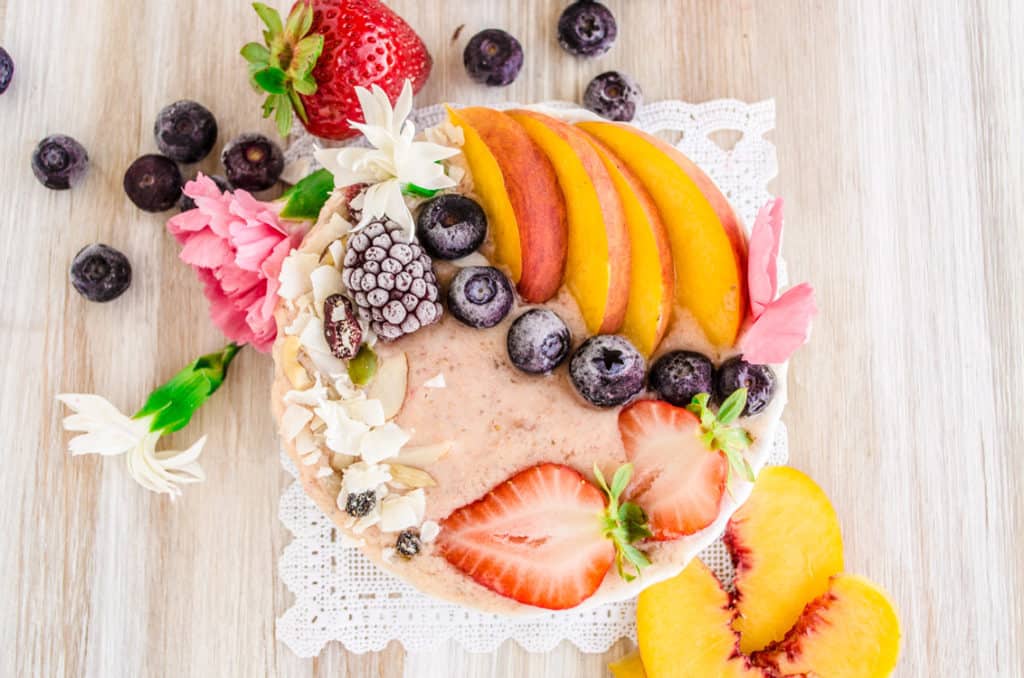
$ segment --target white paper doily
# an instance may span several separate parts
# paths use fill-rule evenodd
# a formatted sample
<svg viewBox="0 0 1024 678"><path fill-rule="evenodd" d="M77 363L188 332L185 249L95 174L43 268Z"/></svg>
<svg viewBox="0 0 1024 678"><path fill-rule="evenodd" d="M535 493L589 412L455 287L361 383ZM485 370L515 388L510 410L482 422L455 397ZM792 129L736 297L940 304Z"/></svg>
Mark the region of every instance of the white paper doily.
<svg viewBox="0 0 1024 678"><path fill-rule="evenodd" d="M393 639L410 651L426 651L450 639L472 652L491 652L507 639L513 639L530 652L546 652L566 639L585 652L603 652L622 637L635 638L634 601L615 603L584 611L553 612L521 619L481 613L431 598L376 568L358 549L342 547L331 521L308 499L297 481L290 485L280 499L279 517L294 537L279 559L279 574L296 601L277 621L277 637L300 657L315 657L329 641L340 641L348 650L359 653L383 649ZM777 174L775 148L764 136L775 127L774 101L749 104L733 100L721 100L695 105L674 100L644 105L635 122L648 132L672 134L677 147L705 170L725 194L745 223L751 225L758 209L770 199L766 184ZM719 540L699 555L725 582L732 582L732 563L725 547ZM781 465L788 460L786 428L779 424L768 464ZM310 159L316 143L310 136L296 138L286 154L289 160ZM436 124L444 118L443 106L431 106L412 113L418 129ZM739 133L732 149L724 149L708 136L719 131ZM297 471L284 453L281 462L294 478ZM553 107L576 107L557 102Z"/></svg>

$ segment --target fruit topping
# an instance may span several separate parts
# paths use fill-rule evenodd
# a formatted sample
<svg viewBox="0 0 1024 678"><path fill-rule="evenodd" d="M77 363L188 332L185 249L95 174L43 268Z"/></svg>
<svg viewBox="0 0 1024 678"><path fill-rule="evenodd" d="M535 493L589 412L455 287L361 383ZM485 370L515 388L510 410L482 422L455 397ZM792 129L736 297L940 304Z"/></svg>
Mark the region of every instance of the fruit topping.
<svg viewBox="0 0 1024 678"><path fill-rule="evenodd" d="M601 407L611 407L623 404L642 391L645 371L645 360L626 338L616 335L598 335L588 339L579 347L570 360L570 373L573 384L582 397L592 404Z"/></svg>
<svg viewBox="0 0 1024 678"><path fill-rule="evenodd" d="M193 198L183 192L181 197L178 202L178 207L181 212L185 212L196 208L197 204ZM225 193L231 191L231 187L226 178L219 175L212 175L208 177L214 183L216 187L221 193Z"/></svg>
<svg viewBox="0 0 1024 678"><path fill-rule="evenodd" d="M8 52L2 47L0 47L0 94L6 92L13 78L14 72L14 63L12 58Z"/></svg>
<svg viewBox="0 0 1024 678"><path fill-rule="evenodd" d="M104 244L93 244L82 249L75 257L72 263L70 274L72 284L77 291L90 301L99 302L108 302L118 297L129 288L132 278L132 268L124 254Z"/></svg>
<svg viewBox="0 0 1024 678"><path fill-rule="evenodd" d="M715 394L717 402L724 402L728 396L740 389L747 389L746 405L740 416L754 416L763 411L774 395L776 378L771 368L765 365L756 365L747 362L740 357L735 357L723 363L718 369L715 376Z"/></svg>
<svg viewBox="0 0 1024 678"><path fill-rule="evenodd" d="M616 71L609 71L600 74L591 80L585 90L583 99L584 107L593 112L607 119L615 121L632 121L643 102L643 96L639 87L631 77Z"/></svg>
<svg viewBox="0 0 1024 678"><path fill-rule="evenodd" d="M443 310L439 300L439 291L431 260L418 243L405 241L402 227L397 223L386 219L372 222L350 238L344 259L343 282L353 296L359 315L381 339L392 341L440 320Z"/></svg>
<svg viewBox="0 0 1024 678"><path fill-rule="evenodd" d="M222 152L221 159L229 181L234 187L252 192L264 191L275 185L284 169L284 156L279 146L263 134L247 133L237 137L227 144Z"/></svg>
<svg viewBox="0 0 1024 678"><path fill-rule="evenodd" d="M487 219L481 206L473 200L458 194L446 194L433 199L422 207L417 220L417 238L427 252L436 259L453 260L467 256L478 249L484 241L487 231Z"/></svg>
<svg viewBox="0 0 1024 678"><path fill-rule="evenodd" d="M511 362L519 369L532 374L538 374L550 372L565 360L571 347L571 334L569 329L559 316L550 310L537 308L529 310L518 317L510 327L507 337L507 349Z"/></svg>
<svg viewBox="0 0 1024 678"><path fill-rule="evenodd" d="M648 378L649 388L657 394L659 398L678 407L686 407L691 403L694 397L701 393L712 393L714 386L714 366L708 358L698 352L679 350L670 352L660 357L652 367Z"/></svg>
<svg viewBox="0 0 1024 678"><path fill-rule="evenodd" d="M460 270L450 284L447 297L449 312L465 325L476 328L490 328L501 322L508 315L514 300L514 294L511 283L501 271L492 267L467 267Z"/></svg>
<svg viewBox="0 0 1024 678"><path fill-rule="evenodd" d="M432 60L422 40L403 19L378 0L307 0L295 3L285 22L274 8L255 2L254 8L266 26L265 44L249 43L242 48L241 54L248 61L252 82L268 94L263 107L265 117L274 116L280 134L285 137L291 129L295 113L311 134L327 139L342 140L359 134L347 122L364 120L355 90L357 86L379 85L394 102L407 79L416 92L421 89L430 73Z"/></svg>
<svg viewBox="0 0 1024 678"><path fill-rule="evenodd" d="M325 339L333 355L341 360L348 360L354 357L358 353L362 340L362 329L356 317L351 300L340 294L332 294L324 300L324 331Z"/></svg>
<svg viewBox="0 0 1024 678"><path fill-rule="evenodd" d="M161 153L178 162L185 163L194 163L206 157L212 149L217 139L218 129L216 120L211 112L199 103L188 100L182 100L169 105L161 110L153 127L157 146Z"/></svg>
<svg viewBox="0 0 1024 678"><path fill-rule="evenodd" d="M591 596L598 589L617 556L615 546L604 534L602 515L605 510L605 497L577 471L566 466L546 463L521 471L497 486L480 499L456 510L442 521L442 529L436 542L443 557L453 566L483 586L522 603L549 609L564 609L574 607Z"/></svg>
<svg viewBox="0 0 1024 678"><path fill-rule="evenodd" d="M463 63L470 78L477 82L491 86L506 86L514 81L522 68L524 59L523 48L517 39L505 31L498 29L487 29L478 33L471 38L463 53Z"/></svg>
<svg viewBox="0 0 1024 678"><path fill-rule="evenodd" d="M136 206L145 211L154 213L166 211L174 206L182 196L183 180L178 164L163 155L149 154L136 159L126 171L123 180L123 187L128 197Z"/></svg>
<svg viewBox="0 0 1024 678"><path fill-rule="evenodd" d="M396 541L395 549L398 554L408 559L417 555L423 546L418 532L412 529L408 529L401 532Z"/></svg>
<svg viewBox="0 0 1024 678"><path fill-rule="evenodd" d="M345 503L345 512L349 515L356 518L360 518L369 514L377 504L376 490L371 489L361 492L348 494Z"/></svg>
<svg viewBox="0 0 1024 678"><path fill-rule="evenodd" d="M572 54L585 57L595 57L608 52L617 36L617 25L614 15L606 6L593 0L578 0L567 7L560 16L558 23L558 41L563 48Z"/></svg>
<svg viewBox="0 0 1024 678"><path fill-rule="evenodd" d="M34 151L32 158L32 169L38 180L46 187L57 190L70 189L82 179L88 166L89 158L83 146L73 138L63 135L53 135L42 140Z"/></svg>

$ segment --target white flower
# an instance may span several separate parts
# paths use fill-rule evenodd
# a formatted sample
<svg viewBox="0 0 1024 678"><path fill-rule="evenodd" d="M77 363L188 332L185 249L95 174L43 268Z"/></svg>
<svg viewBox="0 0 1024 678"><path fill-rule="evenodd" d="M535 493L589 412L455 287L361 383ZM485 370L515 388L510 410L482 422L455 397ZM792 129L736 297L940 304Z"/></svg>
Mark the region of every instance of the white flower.
<svg viewBox="0 0 1024 678"><path fill-rule="evenodd" d="M339 149L322 149L316 153L316 159L333 174L338 188L359 184L370 184L363 197L361 226L372 220L386 215L404 227L410 240L414 231L413 219L403 195L404 186L411 185L428 190L438 190L455 186L456 182L446 175L441 161L458 154L461 150L426 141L415 141L415 125L407 119L412 109L412 84L407 80L393 109L387 95L379 86L373 85L372 91L357 86L356 91L366 123L349 122L352 127L362 132L373 148L347 147Z"/></svg>
<svg viewBox="0 0 1024 678"><path fill-rule="evenodd" d="M94 394L59 394L57 399L76 412L63 420L65 430L81 433L70 440L69 449L72 455L97 454L107 456L124 455L129 473L140 485L154 492L169 494L173 499L181 494L181 484L200 482L206 478L197 460L206 441L205 435L184 451L170 450L156 451L156 445L162 433L150 431L153 415L137 419L130 418L105 399Z"/></svg>

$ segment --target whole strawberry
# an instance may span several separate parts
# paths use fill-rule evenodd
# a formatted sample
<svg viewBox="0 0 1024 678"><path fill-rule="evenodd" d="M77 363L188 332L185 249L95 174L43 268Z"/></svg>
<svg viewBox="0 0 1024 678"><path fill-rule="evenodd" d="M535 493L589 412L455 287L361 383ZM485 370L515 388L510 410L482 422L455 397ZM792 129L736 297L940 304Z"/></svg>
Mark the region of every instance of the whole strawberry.
<svg viewBox="0 0 1024 678"><path fill-rule="evenodd" d="M359 134L348 125L349 120L363 122L363 117L354 87L378 84L395 102L406 79L411 80L414 92L422 87L430 73L432 60L423 42L407 23L378 0L298 0L284 23L277 11L261 3L252 5L267 27L264 44L253 42L243 46L241 53L249 63L250 78L255 87L269 93L263 107L264 117L274 116L280 134L285 137L290 131L295 113L310 133L325 139L342 140Z"/></svg>

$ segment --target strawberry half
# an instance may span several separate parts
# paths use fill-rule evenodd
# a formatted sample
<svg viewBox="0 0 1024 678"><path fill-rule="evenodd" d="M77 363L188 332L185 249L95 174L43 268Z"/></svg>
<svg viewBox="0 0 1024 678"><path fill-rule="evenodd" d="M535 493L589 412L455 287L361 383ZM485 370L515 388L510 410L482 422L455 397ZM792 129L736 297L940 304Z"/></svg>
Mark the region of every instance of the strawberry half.
<svg viewBox="0 0 1024 678"><path fill-rule="evenodd" d="M444 520L437 543L441 553L452 565L485 587L522 603L548 609L569 609L590 597L598 589L616 557L616 547L604 533L605 496L573 468L547 462L522 471L496 487L482 498L457 510Z"/></svg>
<svg viewBox="0 0 1024 678"><path fill-rule="evenodd" d="M297 115L310 133L325 139L340 140L357 135L347 121L364 121L355 90L356 86L379 85L395 103L406 80L410 80L415 93L421 89L430 73L432 60L422 40L403 19L377 0L298 0L284 23L277 11L261 3L254 3L254 8L267 27L264 44L253 42L243 46L241 53L249 63L250 76L254 86L268 93L263 109L265 118L273 115L281 135L286 136L292 127L293 113Z"/></svg>
<svg viewBox="0 0 1024 678"><path fill-rule="evenodd" d="M635 478L626 495L647 512L654 538L658 540L670 540L695 533L711 524L718 516L729 472L727 457L720 451L709 449L702 437L705 432L698 417L689 411L661 401L642 400L624 409L619 416L619 428L626 455L635 468Z"/></svg>

